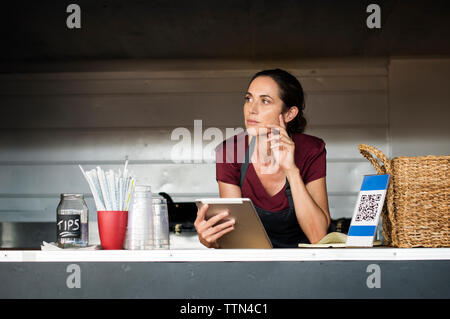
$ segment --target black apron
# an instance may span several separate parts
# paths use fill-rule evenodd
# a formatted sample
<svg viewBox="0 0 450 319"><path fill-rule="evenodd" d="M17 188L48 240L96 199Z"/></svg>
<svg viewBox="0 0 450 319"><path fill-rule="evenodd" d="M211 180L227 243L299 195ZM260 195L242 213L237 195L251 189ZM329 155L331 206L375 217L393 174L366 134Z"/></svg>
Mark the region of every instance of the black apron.
<svg viewBox="0 0 450 319"><path fill-rule="evenodd" d="M285 191L289 204L289 208L276 212L265 210L254 205L257 212L274 248L294 248L298 247L298 243L310 243L308 239L302 230L297 220L293 199L288 179L286 177L286 187ZM250 157L254 149L256 137L252 139L252 140L245 154L245 159L240 170L240 184L241 190L250 161Z"/></svg>

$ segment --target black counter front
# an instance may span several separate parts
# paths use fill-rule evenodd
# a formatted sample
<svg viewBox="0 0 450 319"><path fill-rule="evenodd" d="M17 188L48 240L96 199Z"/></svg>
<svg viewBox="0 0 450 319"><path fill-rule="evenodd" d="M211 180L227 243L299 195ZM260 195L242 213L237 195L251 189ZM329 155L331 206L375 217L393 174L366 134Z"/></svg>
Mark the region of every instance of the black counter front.
<svg viewBox="0 0 450 319"><path fill-rule="evenodd" d="M250 250L171 250L137 251L24 251L0 250L0 298L180 298L187 299L204 298L249 299L281 298L286 299L311 298L450 298L450 248L427 248L399 249L383 248L303 249Z"/></svg>

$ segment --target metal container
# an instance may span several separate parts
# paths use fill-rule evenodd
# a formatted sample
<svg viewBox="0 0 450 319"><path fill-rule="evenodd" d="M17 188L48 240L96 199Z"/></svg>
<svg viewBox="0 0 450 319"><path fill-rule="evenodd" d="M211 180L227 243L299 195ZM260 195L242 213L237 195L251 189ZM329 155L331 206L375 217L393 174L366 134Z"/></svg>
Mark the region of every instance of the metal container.
<svg viewBox="0 0 450 319"><path fill-rule="evenodd" d="M160 198L156 198L152 200L153 220L153 249L170 249L169 231L169 227L168 212L167 203L166 199Z"/></svg>
<svg viewBox="0 0 450 319"><path fill-rule="evenodd" d="M128 220L126 236L124 248L131 250L145 250L152 249L153 245L153 231L152 208L152 195L150 186L140 185L136 185L131 205L128 214Z"/></svg>
<svg viewBox="0 0 450 319"><path fill-rule="evenodd" d="M88 244L88 214L89 216L88 208L84 200L83 194L61 194L61 199L57 209L56 227L57 241L57 245L62 248L81 247L86 247Z"/></svg>

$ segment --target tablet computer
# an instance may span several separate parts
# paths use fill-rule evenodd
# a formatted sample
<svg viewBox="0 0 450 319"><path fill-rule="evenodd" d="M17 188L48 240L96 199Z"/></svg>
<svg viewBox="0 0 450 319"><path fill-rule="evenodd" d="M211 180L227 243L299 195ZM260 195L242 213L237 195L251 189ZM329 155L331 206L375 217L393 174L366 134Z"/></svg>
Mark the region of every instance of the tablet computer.
<svg viewBox="0 0 450 319"><path fill-rule="evenodd" d="M206 220L226 210L229 210L229 215L218 223L229 221L233 217L235 221L234 230L224 235L217 240L221 248L232 249L230 248L253 249L259 248L264 249L268 249L272 248L271 242L260 219L254 206L249 198L204 198L195 200L198 209L204 204L209 205L205 218Z"/></svg>

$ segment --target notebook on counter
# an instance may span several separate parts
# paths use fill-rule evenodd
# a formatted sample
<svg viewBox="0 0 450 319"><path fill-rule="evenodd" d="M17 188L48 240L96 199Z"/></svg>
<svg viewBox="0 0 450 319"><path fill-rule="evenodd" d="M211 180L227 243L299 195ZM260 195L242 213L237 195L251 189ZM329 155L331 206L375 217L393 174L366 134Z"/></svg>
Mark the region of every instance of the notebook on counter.
<svg viewBox="0 0 450 319"><path fill-rule="evenodd" d="M314 244L298 244L299 249L300 248L340 248L347 247L346 244L348 236L346 234L337 232L332 232L323 237L318 243ZM375 246L379 246L383 243L382 242L378 240L374 241L373 245Z"/></svg>

